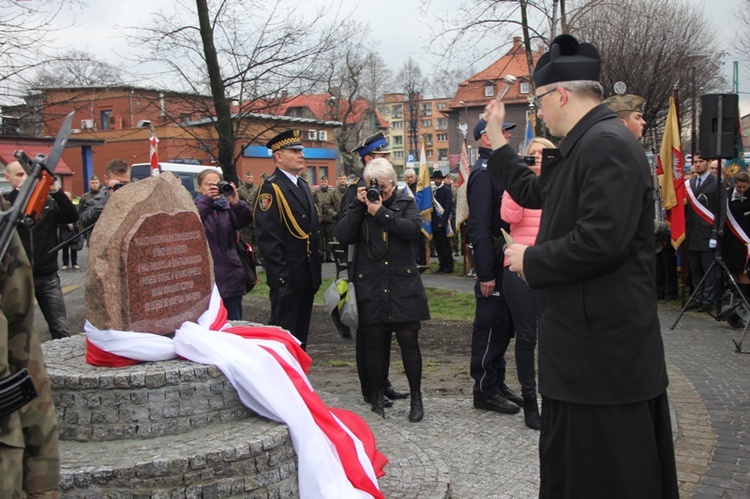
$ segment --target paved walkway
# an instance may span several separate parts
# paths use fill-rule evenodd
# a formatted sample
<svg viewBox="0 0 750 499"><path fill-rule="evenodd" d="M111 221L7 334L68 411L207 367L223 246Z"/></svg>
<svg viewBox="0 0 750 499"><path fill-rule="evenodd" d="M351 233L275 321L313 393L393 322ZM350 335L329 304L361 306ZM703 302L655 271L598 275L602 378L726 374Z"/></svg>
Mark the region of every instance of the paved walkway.
<svg viewBox="0 0 750 499"><path fill-rule="evenodd" d="M421 424L405 424L408 403L397 403L384 421L373 415L358 398L325 394L321 396L331 404L355 410L371 424L379 445L390 460L386 475L380 482L387 497L531 498L538 496L537 432L525 428L521 415L505 416L473 410L470 397L435 397L426 399L427 415ZM750 355L735 354L732 339L739 339L741 332L704 314L687 312L673 331L668 330L680 311L668 306L660 306L660 315L670 378L669 393L675 417L676 454L682 497L701 498L750 498ZM80 271L60 271L70 315L82 314L86 256L85 249L79 259ZM460 277L424 274L425 286L469 292L473 289L474 280ZM334 264L325 264L324 275L335 276ZM41 331L47 331L41 314L37 314L37 322Z"/></svg>

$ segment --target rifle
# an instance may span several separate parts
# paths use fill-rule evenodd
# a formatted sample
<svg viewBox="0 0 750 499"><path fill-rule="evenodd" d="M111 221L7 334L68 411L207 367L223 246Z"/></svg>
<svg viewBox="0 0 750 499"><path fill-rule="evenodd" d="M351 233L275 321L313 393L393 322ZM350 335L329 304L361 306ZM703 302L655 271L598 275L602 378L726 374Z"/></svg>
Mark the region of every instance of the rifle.
<svg viewBox="0 0 750 499"><path fill-rule="evenodd" d="M55 181L52 175L70 136L72 122L75 111L71 111L65 119L53 145L49 156L39 155L32 160L21 149L13 154L26 172L27 177L12 206L7 210L0 213L0 261L3 258L17 225L22 222L31 226L38 218L48 197L50 188Z"/></svg>

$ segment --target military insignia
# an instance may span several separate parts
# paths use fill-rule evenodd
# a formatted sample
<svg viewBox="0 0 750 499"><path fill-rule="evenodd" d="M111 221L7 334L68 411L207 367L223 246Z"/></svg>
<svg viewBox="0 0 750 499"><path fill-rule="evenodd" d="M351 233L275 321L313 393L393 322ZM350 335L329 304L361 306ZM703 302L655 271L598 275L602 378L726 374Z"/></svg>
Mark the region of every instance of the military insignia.
<svg viewBox="0 0 750 499"><path fill-rule="evenodd" d="M268 211L272 205L273 199L271 195L272 194L264 193L260 195L258 201L260 207L262 211Z"/></svg>
<svg viewBox="0 0 750 499"><path fill-rule="evenodd" d="M295 139L299 139L300 135L300 130L298 129L294 129L293 132L293 136Z"/></svg>

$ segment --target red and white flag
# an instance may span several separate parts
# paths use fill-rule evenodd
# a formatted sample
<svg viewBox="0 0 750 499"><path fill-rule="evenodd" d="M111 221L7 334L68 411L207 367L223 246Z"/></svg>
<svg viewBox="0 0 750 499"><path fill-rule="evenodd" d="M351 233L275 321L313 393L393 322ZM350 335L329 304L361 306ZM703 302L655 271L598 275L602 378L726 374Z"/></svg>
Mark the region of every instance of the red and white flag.
<svg viewBox="0 0 750 499"><path fill-rule="evenodd" d="M467 153L466 140L464 139L461 152L459 168L458 191L456 203L456 225L459 226L468 219L469 213L467 194L468 181L470 173L469 159Z"/></svg>
<svg viewBox="0 0 750 499"><path fill-rule="evenodd" d="M150 143L150 162L152 170L152 176L158 175L160 171L158 155L158 144L159 140L156 136L154 131L152 129L151 136L149 139Z"/></svg>

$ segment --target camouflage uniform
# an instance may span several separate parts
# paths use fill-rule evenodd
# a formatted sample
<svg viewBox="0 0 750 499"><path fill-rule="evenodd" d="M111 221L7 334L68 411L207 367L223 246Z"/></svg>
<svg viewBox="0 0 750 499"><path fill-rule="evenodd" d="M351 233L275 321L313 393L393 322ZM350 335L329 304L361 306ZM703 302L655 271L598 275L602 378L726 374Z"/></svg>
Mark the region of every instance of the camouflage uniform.
<svg viewBox="0 0 750 499"><path fill-rule="evenodd" d="M80 197L77 207L79 212L79 217L83 213L86 202L87 202L99 193L101 189L96 190L91 189ZM87 245L88 247L91 231L87 231L84 236ZM78 226L79 224L79 230L86 229L82 225L79 218Z"/></svg>
<svg viewBox="0 0 750 499"><path fill-rule="evenodd" d="M329 243L335 240L335 224L338 219L339 207L340 201L337 202L333 188L329 187L325 188L321 187L315 191L313 196L319 216L320 224L320 252L322 261L332 261L331 251Z"/></svg>
<svg viewBox="0 0 750 499"><path fill-rule="evenodd" d="M251 210L253 210L259 190L259 186L255 186L254 183L244 183L237 190L239 198L247 203ZM256 256L256 260L260 261L261 257L259 248L257 244L255 233L255 226L254 219L251 223L239 230L244 241L250 243Z"/></svg>
<svg viewBox="0 0 750 499"><path fill-rule="evenodd" d="M341 202L346 191L348 187L348 183L342 187L338 185L333 189L333 195L335 202L336 207L338 212L341 208Z"/></svg>
<svg viewBox="0 0 750 499"><path fill-rule="evenodd" d="M33 380L39 396L19 410L0 419L0 497L7 498L35 497L56 498L60 471L58 451L58 429L48 374L45 367L38 336L33 330L34 300L33 278L30 263L15 232L0 266L0 378L4 378L26 367Z"/></svg>

